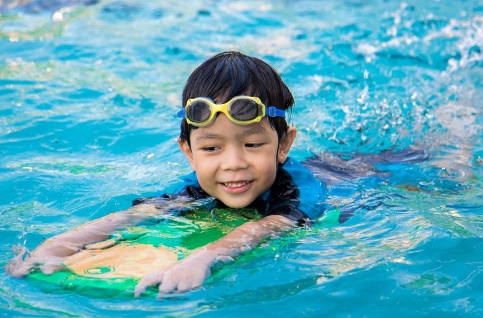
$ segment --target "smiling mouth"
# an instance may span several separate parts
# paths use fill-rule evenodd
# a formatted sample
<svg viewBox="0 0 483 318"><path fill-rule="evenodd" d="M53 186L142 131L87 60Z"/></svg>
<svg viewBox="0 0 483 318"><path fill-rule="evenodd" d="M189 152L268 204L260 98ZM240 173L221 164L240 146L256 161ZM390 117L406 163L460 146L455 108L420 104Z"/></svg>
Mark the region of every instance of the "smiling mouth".
<svg viewBox="0 0 483 318"><path fill-rule="evenodd" d="M241 182L231 182L221 183L228 188L234 189L243 187L244 186L250 183L250 181L245 181Z"/></svg>

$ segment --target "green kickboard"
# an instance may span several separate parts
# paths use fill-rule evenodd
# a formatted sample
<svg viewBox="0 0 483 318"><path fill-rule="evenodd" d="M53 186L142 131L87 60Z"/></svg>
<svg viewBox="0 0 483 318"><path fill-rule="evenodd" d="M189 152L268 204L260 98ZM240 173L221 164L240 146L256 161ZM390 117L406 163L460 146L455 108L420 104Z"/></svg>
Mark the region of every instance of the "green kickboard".
<svg viewBox="0 0 483 318"><path fill-rule="evenodd" d="M194 211L184 216L164 218L154 222L148 222L113 233L108 240L96 244L102 247L92 251L81 251L91 253L82 259L88 261L81 271L76 267L76 257L72 258L69 264L64 263L66 269L48 275L38 271L32 273L27 276L28 282L48 293L71 292L90 297L101 298L119 296L133 297L134 289L141 277L129 277L129 266L133 266L133 271L142 272L142 264L136 263L136 250L143 250L147 257L152 257L152 251L161 249L161 253L168 251L168 257L175 257L170 261L175 261L183 258L196 248L203 246L222 237L235 228L250 220L259 218L254 210L247 209L235 211L228 209L216 209L211 211L201 210ZM155 288L150 288L142 295L153 297L157 294ZM115 254L112 264L108 264L111 258L102 256L107 253ZM128 272L116 278L121 267ZM160 253L161 257L166 254ZM129 264L130 259L133 263Z"/></svg>

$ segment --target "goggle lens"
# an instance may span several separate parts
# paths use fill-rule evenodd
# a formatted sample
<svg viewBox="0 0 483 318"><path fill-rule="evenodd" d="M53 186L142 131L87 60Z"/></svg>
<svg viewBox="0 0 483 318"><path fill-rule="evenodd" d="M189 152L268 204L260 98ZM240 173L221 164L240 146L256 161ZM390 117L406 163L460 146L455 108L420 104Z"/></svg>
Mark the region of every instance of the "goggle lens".
<svg viewBox="0 0 483 318"><path fill-rule="evenodd" d="M194 122L203 122L207 120L210 116L211 114L211 109L209 104L208 104L204 101L193 101L195 102L191 103L189 107L187 107L187 118Z"/></svg>
<svg viewBox="0 0 483 318"><path fill-rule="evenodd" d="M232 102L229 107L229 112L232 117L238 120L243 121L247 121L252 120L259 116L258 111L258 104L251 100L245 99L239 99Z"/></svg>

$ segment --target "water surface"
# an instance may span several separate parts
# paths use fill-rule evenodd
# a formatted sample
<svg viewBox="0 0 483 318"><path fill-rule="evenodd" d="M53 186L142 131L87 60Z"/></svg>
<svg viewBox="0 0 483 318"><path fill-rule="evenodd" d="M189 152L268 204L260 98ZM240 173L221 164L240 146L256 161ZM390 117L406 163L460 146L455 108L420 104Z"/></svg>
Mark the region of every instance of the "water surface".
<svg viewBox="0 0 483 318"><path fill-rule="evenodd" d="M482 115L483 85L483 2L475 0L461 1L332 0L322 1L173 1L67 1L1 2L0 15L0 264L2 268L13 256L13 244L33 248L46 238L112 212L128 208L133 198L150 195L170 186L190 169L176 145L180 124L176 117L183 85L192 70L211 55L226 50L238 50L262 58L278 69L297 99L291 121L300 131L291 155L300 160L325 152L342 153L344 159L413 147L429 152L432 159L418 164L378 164L384 176L350 180L331 187L328 202L338 208L352 211L353 216L341 225L327 217L312 229L295 231L292 236L276 239L239 258L235 264L218 269L201 289L157 301L151 298L90 298L70 292L45 293L23 280L12 279L0 269L0 314L8 316L247 316L319 316L424 317L482 316L483 301L483 244Z"/></svg>

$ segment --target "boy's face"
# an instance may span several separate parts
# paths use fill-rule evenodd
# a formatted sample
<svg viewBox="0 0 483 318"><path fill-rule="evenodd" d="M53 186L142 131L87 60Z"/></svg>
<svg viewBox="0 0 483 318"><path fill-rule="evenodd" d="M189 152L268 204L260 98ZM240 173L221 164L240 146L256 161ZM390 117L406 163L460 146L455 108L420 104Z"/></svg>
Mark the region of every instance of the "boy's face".
<svg viewBox="0 0 483 318"><path fill-rule="evenodd" d="M233 208L241 208L247 206L273 185L275 180L277 168L277 163L285 161L296 134L295 127L289 127L286 137L279 142L276 131L272 129L266 117L258 123L247 125L237 125L230 121L225 115L220 113L212 125L192 130L190 138L191 149L187 143L179 142L181 149L189 161L192 168L197 174L198 181L205 192L221 201L226 205Z"/></svg>

